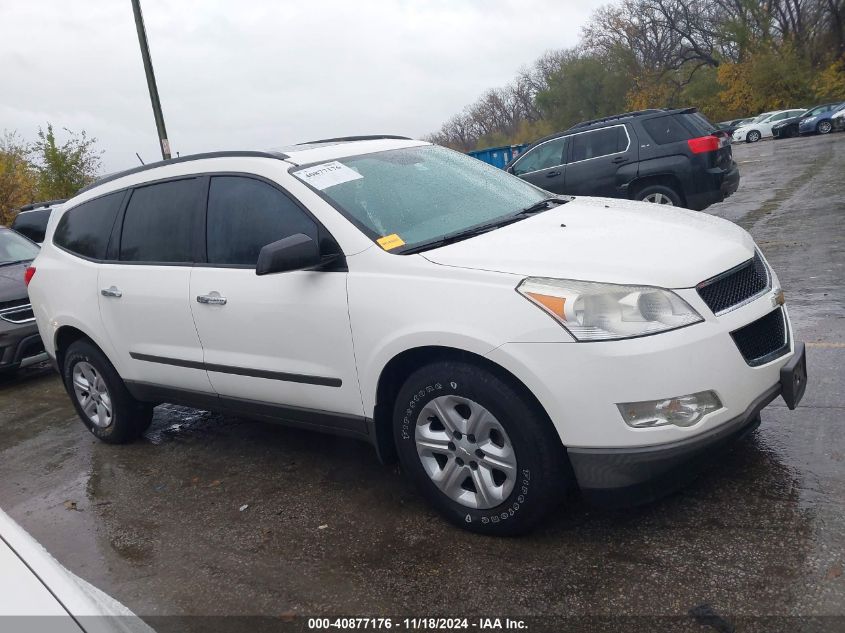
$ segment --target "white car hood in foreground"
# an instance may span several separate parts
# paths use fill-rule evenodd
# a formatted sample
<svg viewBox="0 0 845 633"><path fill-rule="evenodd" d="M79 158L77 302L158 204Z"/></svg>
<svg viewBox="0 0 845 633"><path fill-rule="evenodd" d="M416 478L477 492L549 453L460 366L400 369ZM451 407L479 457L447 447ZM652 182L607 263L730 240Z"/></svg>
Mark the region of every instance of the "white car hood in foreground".
<svg viewBox="0 0 845 633"><path fill-rule="evenodd" d="M155 632L123 605L69 571L56 561L45 549L0 509L0 623L8 624L9 630L27 630L48 633L153 633Z"/></svg>
<svg viewBox="0 0 845 633"><path fill-rule="evenodd" d="M441 265L502 272L525 276L537 276L612 283L651 285L669 288L687 288L750 259L754 253L754 242L748 233L733 223L703 213L645 203L614 199L581 197L527 219L469 239L423 253L428 260Z"/></svg>

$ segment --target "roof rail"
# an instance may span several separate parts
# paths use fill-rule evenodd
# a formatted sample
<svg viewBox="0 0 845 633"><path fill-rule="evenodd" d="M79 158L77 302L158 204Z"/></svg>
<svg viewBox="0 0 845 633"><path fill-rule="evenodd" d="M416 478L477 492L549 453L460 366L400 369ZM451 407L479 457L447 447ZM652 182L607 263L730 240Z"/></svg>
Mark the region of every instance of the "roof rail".
<svg viewBox="0 0 845 633"><path fill-rule="evenodd" d="M302 145L307 145L323 143L331 143L348 142L370 140L381 140L385 139L400 140L414 140L409 137L396 135L361 135L359 136L352 136L331 138L298 143L297 146Z"/></svg>
<svg viewBox="0 0 845 633"><path fill-rule="evenodd" d="M76 195L111 181L130 175L142 172L159 167L185 162L213 158L238 157L259 157L283 160L289 158L286 154L279 152L251 151L247 150L231 150L194 154L150 163L104 176L79 190Z"/></svg>
<svg viewBox="0 0 845 633"><path fill-rule="evenodd" d="M66 201L66 199L56 199L47 201L31 203L23 206L18 209L18 212L30 211L39 208L46 207L50 207L55 205L60 204Z"/></svg>
<svg viewBox="0 0 845 633"><path fill-rule="evenodd" d="M666 111L663 109L647 109L643 110L628 112L595 119L578 123L567 129L570 130L589 126L595 124L613 121L625 118L657 113Z"/></svg>

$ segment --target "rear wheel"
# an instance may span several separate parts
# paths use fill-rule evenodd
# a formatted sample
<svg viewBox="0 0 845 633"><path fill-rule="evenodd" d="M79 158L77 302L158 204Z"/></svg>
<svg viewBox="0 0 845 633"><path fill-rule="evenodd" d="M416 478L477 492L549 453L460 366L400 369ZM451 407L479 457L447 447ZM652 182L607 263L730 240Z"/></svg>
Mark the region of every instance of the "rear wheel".
<svg viewBox="0 0 845 633"><path fill-rule="evenodd" d="M817 126L817 132L820 134L829 134L832 130L832 125L829 120L825 120L820 122Z"/></svg>
<svg viewBox="0 0 845 633"><path fill-rule="evenodd" d="M138 438L149 427L152 417L152 406L135 400L128 391L124 383L113 366L99 349L87 340L79 340L70 345L65 355L63 370L64 382L78 415L89 430L100 440L110 443L126 443Z"/></svg>
<svg viewBox="0 0 845 633"><path fill-rule="evenodd" d="M649 185L637 191L636 199L641 201L673 206L682 206L682 202L678 193L670 187L663 185Z"/></svg>
<svg viewBox="0 0 845 633"><path fill-rule="evenodd" d="M566 490L568 481L565 455L556 432L546 415L509 383L493 373L472 364L454 361L433 363L418 370L409 377L398 394L394 412L394 435L402 467L427 499L443 516L458 526L477 532L495 535L511 535L526 532L558 505Z"/></svg>
<svg viewBox="0 0 845 633"><path fill-rule="evenodd" d="M756 142L760 140L761 136L760 132L756 130L752 130L747 134L746 139L747 143L752 143Z"/></svg>

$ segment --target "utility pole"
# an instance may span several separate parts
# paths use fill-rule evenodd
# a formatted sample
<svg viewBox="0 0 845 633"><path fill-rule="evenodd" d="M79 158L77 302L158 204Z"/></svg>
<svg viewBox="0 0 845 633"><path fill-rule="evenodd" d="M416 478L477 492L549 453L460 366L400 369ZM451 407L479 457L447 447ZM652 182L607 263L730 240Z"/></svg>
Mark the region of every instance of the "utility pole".
<svg viewBox="0 0 845 633"><path fill-rule="evenodd" d="M153 69L139 0L131 0L143 63L152 106L163 159L167 160L171 158L170 146L166 130Z"/></svg>

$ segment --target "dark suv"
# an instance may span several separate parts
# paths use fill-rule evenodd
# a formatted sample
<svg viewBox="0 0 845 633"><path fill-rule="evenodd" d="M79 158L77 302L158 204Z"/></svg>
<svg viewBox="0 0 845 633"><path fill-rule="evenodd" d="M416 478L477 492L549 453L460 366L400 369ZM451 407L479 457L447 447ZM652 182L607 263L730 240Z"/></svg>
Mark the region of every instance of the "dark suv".
<svg viewBox="0 0 845 633"><path fill-rule="evenodd" d="M510 172L548 191L563 194L625 198L679 206L700 210L727 197L736 191L739 183L739 170L732 156L730 138L720 131L694 108L669 110L649 110L627 113L579 124L565 131L542 139L534 143L506 168Z"/></svg>
<svg viewBox="0 0 845 633"><path fill-rule="evenodd" d="M43 242L48 221L53 208L66 200L50 200L52 201L39 202L27 205L21 208L11 224L10 228L20 233L29 239L39 244Z"/></svg>

